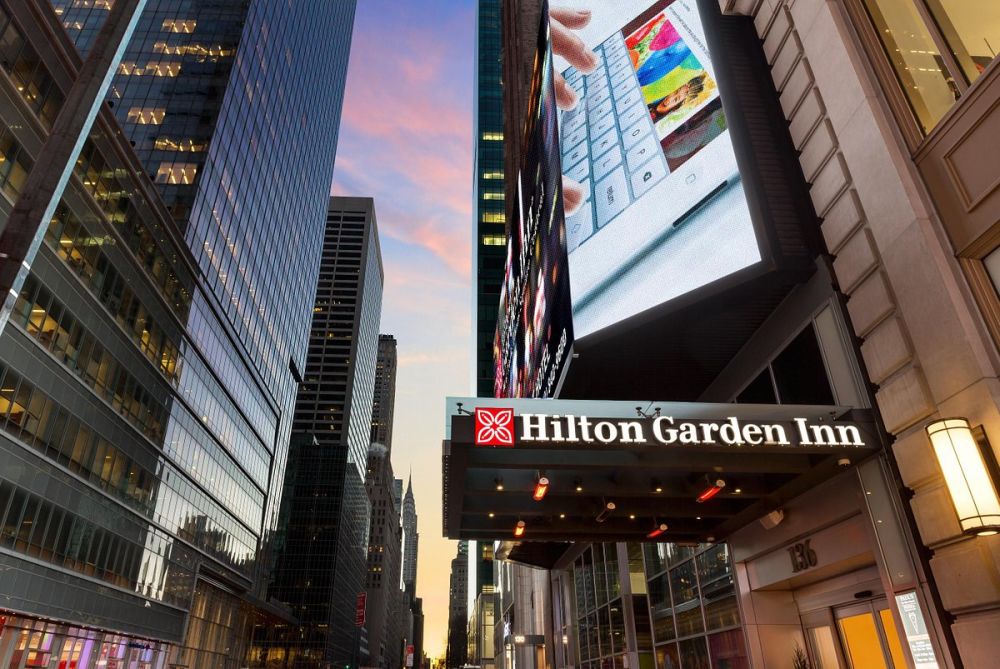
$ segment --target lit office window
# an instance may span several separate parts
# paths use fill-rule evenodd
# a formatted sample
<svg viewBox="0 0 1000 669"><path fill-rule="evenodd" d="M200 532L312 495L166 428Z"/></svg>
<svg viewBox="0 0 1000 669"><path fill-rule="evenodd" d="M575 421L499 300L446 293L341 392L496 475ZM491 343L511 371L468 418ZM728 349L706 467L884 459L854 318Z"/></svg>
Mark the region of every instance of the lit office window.
<svg viewBox="0 0 1000 669"><path fill-rule="evenodd" d="M155 61L149 62L144 65L138 65L133 61L123 61L119 67L119 74L126 75L139 76L175 77L180 73L181 67L181 63L177 62L161 61Z"/></svg>
<svg viewBox="0 0 1000 669"><path fill-rule="evenodd" d="M186 34L193 33L197 25L197 21L192 19L188 20L182 20L168 19L163 21L162 26L161 25L163 31L175 33L184 33Z"/></svg>
<svg viewBox="0 0 1000 669"><path fill-rule="evenodd" d="M72 4L73 8L98 9L110 10L112 6L112 0L74 0Z"/></svg>
<svg viewBox="0 0 1000 669"><path fill-rule="evenodd" d="M972 82L976 80L995 58L1000 47L1000 8L993 3L971 3L961 0L863 0L874 24L887 56L924 132L931 130ZM937 44L946 44L958 67L953 67L943 56Z"/></svg>
<svg viewBox="0 0 1000 669"><path fill-rule="evenodd" d="M506 239L505 235L499 234L485 234L481 236L481 244L484 246L506 246Z"/></svg>
<svg viewBox="0 0 1000 669"><path fill-rule="evenodd" d="M197 57L199 61L212 60L223 57L232 56L235 50L231 48L226 48L219 45L212 45L206 46L201 44L181 45L173 45L162 41L154 43L153 48L153 53L160 53L169 55L192 56Z"/></svg>
<svg viewBox="0 0 1000 669"><path fill-rule="evenodd" d="M192 184L197 173L198 165L191 163L161 163L158 169L155 179L156 183L181 184Z"/></svg>
<svg viewBox="0 0 1000 669"><path fill-rule="evenodd" d="M482 175L484 179L495 180L502 180L504 177L504 172L501 170L493 170L491 171L484 171Z"/></svg>
<svg viewBox="0 0 1000 669"><path fill-rule="evenodd" d="M504 192L493 192L487 191L482 193L482 200L504 200Z"/></svg>
<svg viewBox="0 0 1000 669"><path fill-rule="evenodd" d="M484 131L482 134L482 139L486 140L497 141L502 141L504 137L502 132L488 131Z"/></svg>
<svg viewBox="0 0 1000 669"><path fill-rule="evenodd" d="M127 116L127 121L131 123L142 124L150 124L157 125L161 124L165 115L165 108L137 107L133 107L129 109Z"/></svg>
<svg viewBox="0 0 1000 669"><path fill-rule="evenodd" d="M502 212L484 212L482 215L482 222L487 223L505 223L505 214Z"/></svg>
<svg viewBox="0 0 1000 669"><path fill-rule="evenodd" d="M154 140L154 145L157 150L184 152L204 152L207 148L207 143L202 141L196 141L192 139L173 139L165 137L159 137Z"/></svg>

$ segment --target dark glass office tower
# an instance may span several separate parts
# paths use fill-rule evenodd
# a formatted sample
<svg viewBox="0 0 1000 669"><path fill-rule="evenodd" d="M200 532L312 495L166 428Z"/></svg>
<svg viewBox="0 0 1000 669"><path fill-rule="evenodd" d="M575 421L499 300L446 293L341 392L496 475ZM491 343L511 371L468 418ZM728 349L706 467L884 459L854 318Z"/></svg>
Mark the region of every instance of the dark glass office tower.
<svg viewBox="0 0 1000 669"><path fill-rule="evenodd" d="M478 0L477 7L474 131L474 205L473 264L475 277L473 321L475 325L475 389L477 396L492 397L494 393L494 341L506 255L506 222L504 192L504 130L503 113L501 0ZM492 547L469 542L467 598L469 661L493 666L492 619L493 614Z"/></svg>
<svg viewBox="0 0 1000 669"><path fill-rule="evenodd" d="M361 628L355 625L355 609L359 594L364 593L371 506L364 486L369 448L383 283L382 263L373 201L369 198L330 198L304 381L298 394L283 504L284 534L271 595L288 606L299 623L293 626L269 626L256 634L251 666L313 668L356 666L360 663Z"/></svg>
<svg viewBox="0 0 1000 669"><path fill-rule="evenodd" d="M475 76L474 199L473 265L475 273L475 283L473 303L476 338L475 382L477 396L492 397L494 384L493 347L506 254L506 235L505 230L503 128L501 65L501 0L478 0L477 12L476 67Z"/></svg>
<svg viewBox="0 0 1000 669"><path fill-rule="evenodd" d="M0 665L245 667L245 624L265 593L261 555L274 526L294 406L297 370L303 367L345 76L354 2L316 3L307 10L274 2L150 2L149 13L158 17L135 34L133 45L150 50L127 58L112 95L143 91L148 103L166 111L132 117L118 103L104 107L85 144L0 344ZM0 2L0 227L4 224L80 65L47 0ZM237 37L227 49L205 57L198 49L199 26L176 30L167 13L215 8L197 16L202 28L211 26L215 16ZM165 126L170 116L187 117L194 129L148 138L155 148L145 155L138 126ZM194 183L170 183L147 160L197 164ZM207 146L180 140L171 154L155 154L156 141L210 137ZM190 211L176 208L178 185L191 185ZM198 73L205 69L230 64L207 87ZM75 2L106 17L108 2ZM242 7L234 24L226 8Z"/></svg>

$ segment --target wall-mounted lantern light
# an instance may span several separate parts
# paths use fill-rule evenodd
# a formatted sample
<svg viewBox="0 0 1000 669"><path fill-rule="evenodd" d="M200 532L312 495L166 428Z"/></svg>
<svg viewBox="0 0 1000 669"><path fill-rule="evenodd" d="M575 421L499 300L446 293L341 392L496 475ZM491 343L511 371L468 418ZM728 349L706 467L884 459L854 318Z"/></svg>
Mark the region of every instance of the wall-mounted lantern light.
<svg viewBox="0 0 1000 669"><path fill-rule="evenodd" d="M960 417L936 421L926 426L926 430L930 439L963 531L968 534L989 535L1000 532L1000 498L991 477L985 460L968 421Z"/></svg>

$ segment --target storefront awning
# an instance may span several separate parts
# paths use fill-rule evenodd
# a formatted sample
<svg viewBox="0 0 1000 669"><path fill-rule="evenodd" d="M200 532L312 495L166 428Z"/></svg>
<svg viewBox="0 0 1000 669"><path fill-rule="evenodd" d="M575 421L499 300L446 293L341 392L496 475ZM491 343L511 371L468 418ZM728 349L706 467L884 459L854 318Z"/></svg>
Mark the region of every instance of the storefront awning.
<svg viewBox="0 0 1000 669"><path fill-rule="evenodd" d="M781 507L784 502L882 448L870 412L827 406L811 406L449 398L448 433L444 445L444 534L451 539L560 542L571 541L642 541L713 542Z"/></svg>

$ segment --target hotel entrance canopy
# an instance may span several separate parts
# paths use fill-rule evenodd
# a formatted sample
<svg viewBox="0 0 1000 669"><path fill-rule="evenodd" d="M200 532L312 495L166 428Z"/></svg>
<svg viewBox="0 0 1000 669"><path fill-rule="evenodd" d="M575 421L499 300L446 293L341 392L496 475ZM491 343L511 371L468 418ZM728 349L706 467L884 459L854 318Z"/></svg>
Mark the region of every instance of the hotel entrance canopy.
<svg viewBox="0 0 1000 669"><path fill-rule="evenodd" d="M780 508L783 503L881 449L881 441L869 411L832 406L808 406L602 401L448 398L446 436L443 445L443 525L447 538L484 541L511 540L526 542L620 541L718 542L734 531Z"/></svg>

